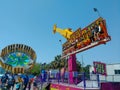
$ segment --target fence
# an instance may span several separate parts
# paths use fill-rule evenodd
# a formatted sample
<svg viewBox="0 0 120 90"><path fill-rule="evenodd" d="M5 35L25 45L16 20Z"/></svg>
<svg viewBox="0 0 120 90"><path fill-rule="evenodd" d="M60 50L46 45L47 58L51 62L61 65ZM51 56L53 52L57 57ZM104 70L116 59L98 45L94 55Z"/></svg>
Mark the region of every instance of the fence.
<svg viewBox="0 0 120 90"><path fill-rule="evenodd" d="M108 75L106 76L100 75L100 81L103 82L120 82L120 75Z"/></svg>
<svg viewBox="0 0 120 90"><path fill-rule="evenodd" d="M68 72L66 73L62 76L61 77L60 73L57 73L53 75L47 74L47 75L41 75L41 78L42 82L41 80L42 83L46 82L50 82L55 83L67 85L73 85L77 87L88 88L99 88L100 86L99 75L93 75L95 76L83 73L76 73L78 74L74 75L73 80L74 80L72 84L68 82L70 82L69 79L70 81L69 77L69 73ZM43 76L45 77L43 78L42 76Z"/></svg>

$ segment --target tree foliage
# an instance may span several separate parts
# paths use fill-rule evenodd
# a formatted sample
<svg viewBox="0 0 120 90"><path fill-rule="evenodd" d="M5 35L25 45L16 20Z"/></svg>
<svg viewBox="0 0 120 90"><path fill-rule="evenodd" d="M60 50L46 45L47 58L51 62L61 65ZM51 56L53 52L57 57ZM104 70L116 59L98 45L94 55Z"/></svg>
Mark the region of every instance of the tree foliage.
<svg viewBox="0 0 120 90"><path fill-rule="evenodd" d="M28 74L39 75L40 71L41 64L39 63L35 63L32 69L30 69L27 71L25 72Z"/></svg>
<svg viewBox="0 0 120 90"><path fill-rule="evenodd" d="M41 70L43 69L48 70L53 69L57 69L61 70L61 68L65 67L67 70L68 66L68 60L64 58L65 59L61 58L61 55L56 55L58 56L55 56L54 60L47 64L48 63L42 63L44 64L40 63L36 63L33 68L27 71L26 73L37 75L40 74ZM80 72L83 70L83 71L88 72L89 72L89 68L88 70L89 66L89 65L85 67L81 67L81 62L78 60L76 60L77 67L76 65L77 69L77 71Z"/></svg>

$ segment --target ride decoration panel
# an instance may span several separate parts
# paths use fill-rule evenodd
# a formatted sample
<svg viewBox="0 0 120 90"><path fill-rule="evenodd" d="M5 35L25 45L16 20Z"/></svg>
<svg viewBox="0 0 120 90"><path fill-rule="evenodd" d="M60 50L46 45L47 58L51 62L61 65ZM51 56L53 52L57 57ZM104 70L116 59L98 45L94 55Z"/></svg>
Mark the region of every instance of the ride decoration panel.
<svg viewBox="0 0 120 90"><path fill-rule="evenodd" d="M80 28L79 28L74 32L71 34L69 40L66 41L62 46L62 57L66 57L72 54L78 53L88 49L96 46L101 44L105 44L107 42L111 40L111 38L108 34L106 26L106 21L101 17L99 18L92 23L86 27L82 29Z"/></svg>
<svg viewBox="0 0 120 90"><path fill-rule="evenodd" d="M2 48L1 57L0 64L4 69L8 71L12 71L14 73L24 73L24 69L25 70L32 68L36 60L36 54L34 50L30 47L26 45L20 44L11 44L13 45L9 45L3 49Z"/></svg>
<svg viewBox="0 0 120 90"><path fill-rule="evenodd" d="M28 63L29 65L30 60L30 56L25 54L26 53L18 52L14 52L9 54L5 57L5 63L11 65L12 67L21 66L23 67L27 65Z"/></svg>

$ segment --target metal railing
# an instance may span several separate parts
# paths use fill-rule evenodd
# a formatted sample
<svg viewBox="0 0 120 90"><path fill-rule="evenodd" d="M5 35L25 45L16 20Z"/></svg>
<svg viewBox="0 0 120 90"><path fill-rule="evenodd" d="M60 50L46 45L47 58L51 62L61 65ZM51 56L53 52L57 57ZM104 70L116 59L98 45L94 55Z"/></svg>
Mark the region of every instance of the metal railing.
<svg viewBox="0 0 120 90"><path fill-rule="evenodd" d="M73 83L72 84L68 82L70 82L69 79L70 81L69 76L69 72L66 76L65 73L62 77L60 74L61 73L56 73L58 74L54 74L54 76L52 75L42 75L47 77L44 77L47 79L42 79L41 77L42 82L41 80L42 83L48 82L60 84L68 85L72 85L73 87L73 85L77 87L88 88L100 88L100 84L99 75L96 74L96 75L82 73L78 73L74 78L73 76Z"/></svg>
<svg viewBox="0 0 120 90"><path fill-rule="evenodd" d="M120 82L120 75L110 75L104 76L100 75L100 81L103 82Z"/></svg>

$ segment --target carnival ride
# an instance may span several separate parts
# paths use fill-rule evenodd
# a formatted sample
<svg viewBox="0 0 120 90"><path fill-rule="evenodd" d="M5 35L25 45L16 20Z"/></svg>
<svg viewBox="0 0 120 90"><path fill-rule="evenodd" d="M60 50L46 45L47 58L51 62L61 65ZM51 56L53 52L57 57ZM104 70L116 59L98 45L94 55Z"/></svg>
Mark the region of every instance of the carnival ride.
<svg viewBox="0 0 120 90"><path fill-rule="evenodd" d="M66 31L66 30L69 31L69 27L68 29L61 29L54 26L53 28L53 32L57 32L66 38L67 40L62 46L63 48L62 49L63 53L62 51L62 56L63 58L69 56L69 55L78 53L91 48L97 46L101 44L105 44L107 42L111 40L111 37L108 35L106 25L106 21L101 17L99 18L92 23L86 27L82 29L78 28L77 30L73 32L68 34ZM65 35L69 35L69 39L67 36Z"/></svg>
<svg viewBox="0 0 120 90"><path fill-rule="evenodd" d="M7 71L14 73L23 73L27 70L33 67L34 64L36 60L36 54L34 50L30 47L26 45L20 44L11 44L13 45L9 45L3 49L2 50L1 54L0 55L0 66L6 70Z"/></svg>
<svg viewBox="0 0 120 90"><path fill-rule="evenodd" d="M99 18L86 27L82 29L80 28L79 28L75 31L73 32L72 30L72 33L70 28L70 32L68 35L69 28L67 29L61 29L56 27L58 26L54 25L53 30L54 33L57 32L67 39L67 40L62 46L62 58L66 58L68 59L68 63L69 79L69 83L74 83L74 74L76 71L76 54L78 53L89 49L102 44L107 44L105 43L111 40L111 38L108 34L106 26L106 20L101 17L99 17Z"/></svg>

